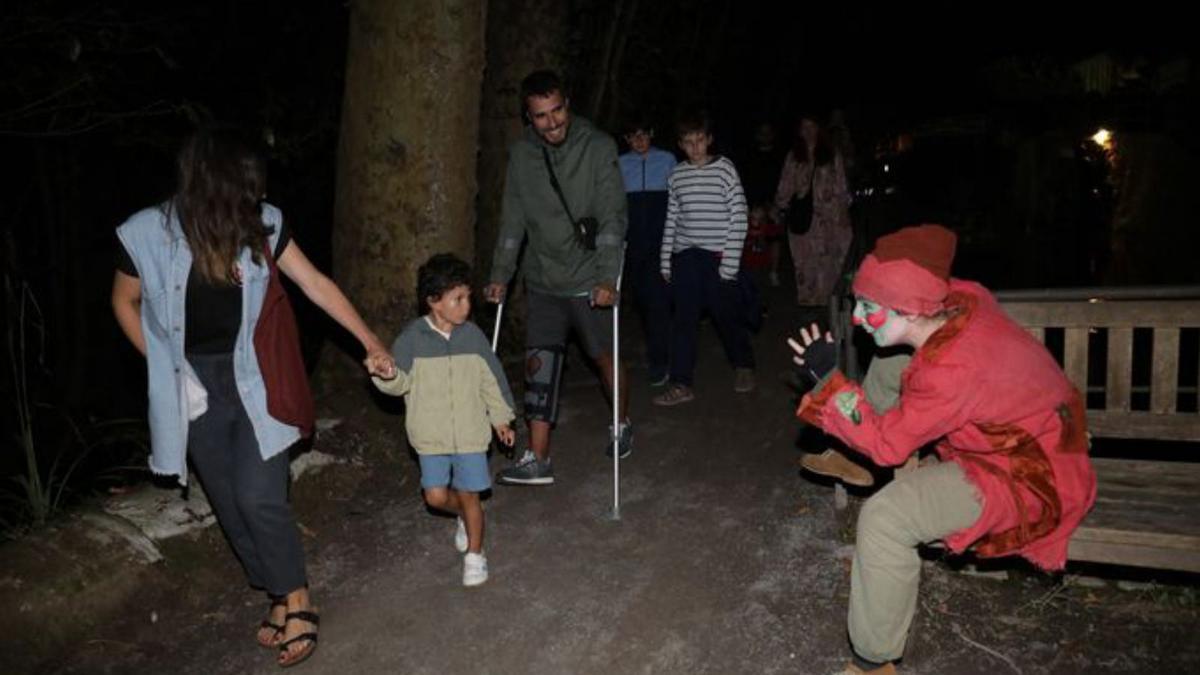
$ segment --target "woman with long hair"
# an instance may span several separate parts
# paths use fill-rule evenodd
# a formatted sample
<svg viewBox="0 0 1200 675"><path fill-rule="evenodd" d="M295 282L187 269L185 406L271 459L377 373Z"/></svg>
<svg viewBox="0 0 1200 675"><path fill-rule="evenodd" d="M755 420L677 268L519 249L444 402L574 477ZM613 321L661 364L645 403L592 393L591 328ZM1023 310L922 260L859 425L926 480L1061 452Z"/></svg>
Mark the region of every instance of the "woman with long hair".
<svg viewBox="0 0 1200 675"><path fill-rule="evenodd" d="M851 242L852 230L849 213L850 199L843 158L834 147L825 131L813 115L802 115L799 120L794 144L784 161L775 197L776 212L785 212L782 218L788 222L787 210L794 207L793 198L803 199L811 194L811 219L807 231L799 233L790 228L788 237L795 273L798 304L804 306L827 305Z"/></svg>
<svg viewBox="0 0 1200 675"><path fill-rule="evenodd" d="M255 637L260 645L279 650L278 664L287 668L309 658L317 646L318 615L309 597L302 544L288 499L290 446L301 438L301 428L274 418L267 410L267 392L254 338L274 266L294 282L307 297L358 339L366 353L366 370L387 378L393 371L392 357L337 286L309 262L289 233L279 209L265 202L266 165L262 152L234 130L200 130L185 143L178 157L178 187L169 201L133 214L117 231L120 244L112 292L113 313L126 336L147 359L152 472L176 476L186 486L188 457L198 474L217 519L243 567L250 586L267 591L270 610Z"/></svg>

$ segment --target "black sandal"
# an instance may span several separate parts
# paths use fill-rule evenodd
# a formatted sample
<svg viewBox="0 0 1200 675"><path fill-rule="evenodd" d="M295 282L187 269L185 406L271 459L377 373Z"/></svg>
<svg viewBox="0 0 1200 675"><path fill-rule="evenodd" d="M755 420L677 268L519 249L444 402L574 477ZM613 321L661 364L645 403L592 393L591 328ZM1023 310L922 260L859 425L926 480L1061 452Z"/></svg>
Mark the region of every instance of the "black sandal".
<svg viewBox="0 0 1200 675"><path fill-rule="evenodd" d="M276 648L285 630L285 625L272 623L270 620L270 612L276 607L281 606L286 607L286 601L285 596L280 596L268 595L270 602L268 619L261 620L258 632L256 634L256 642L261 646L265 648ZM263 629L271 629L273 632L268 641L264 641L257 636L261 633Z"/></svg>
<svg viewBox="0 0 1200 675"><path fill-rule="evenodd" d="M285 668L294 666L308 659L314 653L317 646L318 635L315 631L306 632L282 642L278 646L281 657L291 653L288 648L291 644L302 641L307 641L307 645L292 656L290 660L278 660L278 666ZM285 622L295 620L308 622L315 627L319 626L320 619L316 611L304 610L286 613Z"/></svg>

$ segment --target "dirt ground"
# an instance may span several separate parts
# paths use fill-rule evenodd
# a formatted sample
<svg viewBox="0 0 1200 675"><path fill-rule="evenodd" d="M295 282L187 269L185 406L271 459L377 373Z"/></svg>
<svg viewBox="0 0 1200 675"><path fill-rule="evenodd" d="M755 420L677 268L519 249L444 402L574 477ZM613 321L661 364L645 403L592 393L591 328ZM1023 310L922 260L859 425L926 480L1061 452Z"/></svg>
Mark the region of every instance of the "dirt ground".
<svg viewBox="0 0 1200 675"><path fill-rule="evenodd" d="M348 461L297 483L294 494L308 552L310 580L322 617L320 648L300 673L562 674L567 673L831 673L848 659L845 626L856 495L846 511L835 511L832 488L800 477L788 356L782 335L800 322L782 294L774 294L775 309L757 338L758 389L739 396L711 327L704 327L695 402L666 410L651 405L634 321L623 331L632 369L635 452L622 464L620 521L611 519L612 464L603 454L610 414L593 375L576 360L568 366L561 421L554 437L557 484L546 488L496 487L486 504L491 578L482 588L464 589L452 538L454 520L429 514L420 498L416 467L402 440L402 420L348 397L341 404L346 423L320 439L319 447ZM1200 671L1200 593L1194 578L1136 579L1112 569L1070 570L1066 577L1046 577L1017 564L992 565L1008 579L972 575L931 553L924 569L919 605L902 672L928 674L1003 673L1128 673ZM231 674L277 672L272 653L254 645L253 629L267 607L262 597L244 588L241 573L215 527L200 535L167 543L167 560L138 573L139 586L119 616L87 621L86 637L48 653L7 654L21 668L2 672Z"/></svg>

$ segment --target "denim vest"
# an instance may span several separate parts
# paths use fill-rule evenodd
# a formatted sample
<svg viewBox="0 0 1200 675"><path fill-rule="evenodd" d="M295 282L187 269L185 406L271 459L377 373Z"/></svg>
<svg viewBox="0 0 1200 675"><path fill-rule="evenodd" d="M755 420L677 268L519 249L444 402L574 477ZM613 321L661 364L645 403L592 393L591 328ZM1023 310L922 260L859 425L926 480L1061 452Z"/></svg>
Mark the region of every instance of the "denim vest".
<svg viewBox="0 0 1200 675"><path fill-rule="evenodd" d="M137 212L117 229L117 234L137 269L141 285L141 325L145 339L148 370L149 422L152 450L149 465L154 474L179 476L181 486L187 483L186 449L189 423L184 385L186 368L184 327L186 289L193 258L174 211L163 204ZM254 330L262 307L269 279L269 267L253 263L249 248L242 250L239 260L242 277L242 318L233 354L234 374L242 404L252 424L262 458L266 460L287 449L301 437L298 428L274 420L267 412L265 387L253 343ZM268 239L273 252L278 239L282 215L277 207L264 203L262 209L263 223L275 229Z"/></svg>

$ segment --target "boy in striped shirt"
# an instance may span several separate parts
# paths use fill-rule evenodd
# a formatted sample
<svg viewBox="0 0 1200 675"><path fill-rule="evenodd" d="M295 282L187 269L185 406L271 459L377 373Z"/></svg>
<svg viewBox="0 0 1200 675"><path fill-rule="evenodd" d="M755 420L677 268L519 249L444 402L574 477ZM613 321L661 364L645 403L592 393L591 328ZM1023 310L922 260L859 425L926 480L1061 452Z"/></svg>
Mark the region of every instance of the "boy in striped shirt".
<svg viewBox="0 0 1200 675"><path fill-rule="evenodd" d="M754 362L749 333L740 305L739 269L747 228L747 208L740 180L735 168L727 158L709 154L713 141L709 120L703 112L681 119L678 128L678 141L687 159L675 167L668 181L668 208L660 254L660 265L664 279L670 284L673 310L670 364L670 385L664 393L654 399L656 405L671 406L694 400L693 378L699 322L703 312L708 310L735 372L734 391L745 393L754 389Z"/></svg>

